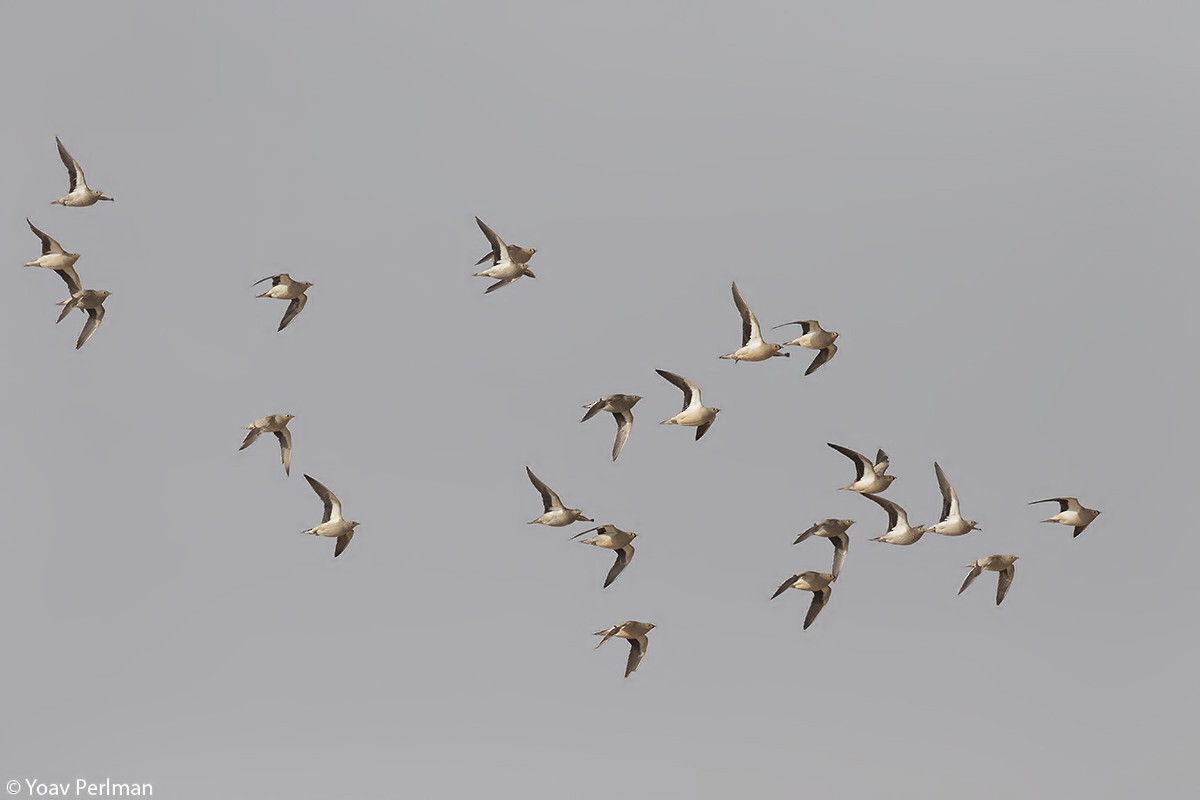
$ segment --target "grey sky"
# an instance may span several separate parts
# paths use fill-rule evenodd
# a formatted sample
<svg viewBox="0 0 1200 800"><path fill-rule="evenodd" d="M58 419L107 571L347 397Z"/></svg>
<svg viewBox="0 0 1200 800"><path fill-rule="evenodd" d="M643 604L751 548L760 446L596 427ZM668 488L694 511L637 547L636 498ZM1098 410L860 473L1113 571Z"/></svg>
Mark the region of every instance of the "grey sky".
<svg viewBox="0 0 1200 800"><path fill-rule="evenodd" d="M10 85L0 196L5 392L0 427L8 533L0 570L5 666L0 779L151 781L159 797L769 797L1172 797L1193 783L1196 535L1164 503L1194 491L1198 172L1194 3L919 2L257 4L43 3L10 8L0 58ZM887 494L921 523L937 517L936 458L984 532L901 548L866 541L884 530L884 513L844 491L853 467L824 442L889 451L898 480ZM804 379L809 354L743 367L716 359L739 343L731 279L766 326L814 316L842 335L836 360ZM599 588L613 557L526 522L541 509L525 465L588 515L639 533L637 558L610 589ZM81 317L54 325L62 281L20 265L39 253L25 216L75 253L85 286L111 290L106 321L84 350L73 351ZM845 568L820 619L802 634L806 592L767 600L788 573L830 566L827 542L790 543L798 531L827 515L857 519ZM538 248L537 276L486 297L471 265L486 248L475 214L510 242ZM654 368L689 376L723 412L706 439L655 424L678 411L680 395ZM327 483L362 527L337 562L332 541L300 536L322 513L303 472ZM620 462L610 463L611 418L580 425L581 405L611 391L645 395ZM658 624L639 672L623 680L624 642L593 652L592 632L629 617ZM243 424L273 411L295 413L293 477L284 478L273 437L239 454ZM49 206L67 190L55 134L116 202L82 210ZM284 302L254 299L251 282L280 270L314 283L306 311L278 335ZM956 598L966 563L993 552L1021 555L1006 604L993 606L994 574ZM1105 514L1077 540L1028 500L1071 494Z"/></svg>

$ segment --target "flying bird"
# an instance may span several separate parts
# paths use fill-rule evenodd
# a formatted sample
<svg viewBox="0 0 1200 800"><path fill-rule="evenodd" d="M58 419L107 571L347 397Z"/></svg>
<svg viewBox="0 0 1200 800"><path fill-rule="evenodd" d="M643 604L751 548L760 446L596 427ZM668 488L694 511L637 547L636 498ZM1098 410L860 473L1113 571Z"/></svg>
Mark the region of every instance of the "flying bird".
<svg viewBox="0 0 1200 800"><path fill-rule="evenodd" d="M963 535L973 530L981 530L975 521L965 519L961 516L957 494L945 475L940 465L935 462L935 472L943 500L941 516L938 523L926 528L926 532L932 532L948 536L958 536Z"/></svg>
<svg viewBox="0 0 1200 800"><path fill-rule="evenodd" d="M1003 601L1012 582L1015 572L1015 567L1014 563L1019 557L1012 555L1005 555L997 554L984 557L965 566L971 570L966 577L958 593L959 595L985 570L999 572L996 598L997 606Z"/></svg>
<svg viewBox="0 0 1200 800"><path fill-rule="evenodd" d="M626 678L637 669L648 647L647 633L656 627L655 624L628 620L596 633L593 635L604 636L596 648L597 649L613 636L628 640L630 647L625 673Z"/></svg>
<svg viewBox="0 0 1200 800"><path fill-rule="evenodd" d="M810 528L799 534L793 544L798 544L812 536L822 537L830 541L834 548L834 554L831 574L836 578L840 575L840 571L848 551L849 541L848 528L854 524L854 520L846 519L824 519L813 524Z"/></svg>
<svg viewBox="0 0 1200 800"><path fill-rule="evenodd" d="M805 620L803 629L807 630L815 620L820 612L828 602L831 594L831 584L837 579L833 574L813 571L807 571L791 576L782 583L770 599L774 599L790 588L812 592L813 596Z"/></svg>
<svg viewBox="0 0 1200 800"><path fill-rule="evenodd" d="M56 137L57 148L61 159L68 172L70 179L70 190L68 194L50 203L64 206L77 207L91 206L98 201L113 201L112 197L105 196L101 191L92 189L87 185L83 170L79 164L69 153L60 140Z"/></svg>
<svg viewBox="0 0 1200 800"><path fill-rule="evenodd" d="M881 506L889 515L889 526L886 533L878 537L873 537L870 541L878 541L898 545L910 545L916 543L926 531L925 527L920 525L914 526L910 525L905 510L897 504L889 500L870 494L862 495Z"/></svg>
<svg viewBox="0 0 1200 800"><path fill-rule="evenodd" d="M496 283L491 284L485 291L486 294L509 284L524 276L536 278L535 274L526 266L535 251L518 249L518 253L515 257L511 248L504 243L501 238L476 216L476 222L492 246L492 252L477 264L481 264L490 257L493 264L487 269L473 275L477 277L485 277L497 279Z"/></svg>
<svg viewBox="0 0 1200 800"><path fill-rule="evenodd" d="M39 229L27 218L27 223L34 234L41 240L42 248L42 256L24 265L28 267L38 267L53 270L63 279L72 295L81 290L82 286L74 265L81 255L66 252L57 241Z"/></svg>
<svg viewBox="0 0 1200 800"><path fill-rule="evenodd" d="M733 298L742 320L742 343L740 348L730 353L718 357L734 360L735 364L742 360L754 362L766 360L775 356L789 357L790 353L782 352L782 345L765 342L762 336L760 324L752 311L747 305L734 282L732 286Z"/></svg>
<svg viewBox="0 0 1200 800"><path fill-rule="evenodd" d="M498 245L499 239L477 216L476 221L488 239L492 249L477 261L475 265L479 266L490 260L493 266L502 260L500 250ZM527 264L537 251L533 248L525 248L514 245L507 245L507 251L510 259L516 264Z"/></svg>
<svg viewBox="0 0 1200 800"><path fill-rule="evenodd" d="M77 340L76 349L80 349L93 335L99 326L105 315L104 301L112 294L108 291L100 290L83 289L74 292L71 297L56 304L64 307L55 324L66 318L72 309L79 308L87 313L88 318Z"/></svg>
<svg viewBox="0 0 1200 800"><path fill-rule="evenodd" d="M797 346L812 349L819 351L805 373L806 377L833 358L838 349L834 342L839 336L838 332L826 331L822 328L817 320L799 320L776 326L772 329L776 329L788 325L801 325L802 336L784 344L783 346Z"/></svg>
<svg viewBox="0 0 1200 800"><path fill-rule="evenodd" d="M305 473L305 478L324 504L324 512L321 524L302 532L317 536L336 537L336 543L334 557L340 556L350 542L359 523L345 520L342 514L342 505L338 498L324 485Z"/></svg>
<svg viewBox="0 0 1200 800"><path fill-rule="evenodd" d="M887 455L882 449L878 450L875 462L871 461L865 456L848 448L832 443L826 443L829 447L851 459L855 463L856 471L856 480L840 489L866 494L875 494L880 493L890 486L896 477L885 474L890 462Z"/></svg>
<svg viewBox="0 0 1200 800"><path fill-rule="evenodd" d="M541 495L543 501L544 513L526 524L540 524L555 527L561 527L571 524L576 521L595 521L583 515L582 510L575 508L566 508L557 494L536 476L530 469L526 467L527 474L531 482Z"/></svg>
<svg viewBox="0 0 1200 800"><path fill-rule="evenodd" d="M712 425L720 409L706 407L702 404L700 388L692 382L680 376L657 368L656 373L670 382L682 391L684 395L683 407L680 413L660 423L661 424L688 426L697 428L695 439L698 441Z"/></svg>
<svg viewBox="0 0 1200 800"><path fill-rule="evenodd" d="M1074 527L1073 538L1079 536L1101 512L1097 510L1086 508L1075 497L1063 497L1061 498L1051 498L1032 502L1030 505L1049 502L1057 502L1060 507L1060 512L1051 517L1040 522L1055 522Z"/></svg>
<svg viewBox="0 0 1200 800"><path fill-rule="evenodd" d="M582 406L588 409L580 422L585 422L601 411L612 413L617 425L617 431L612 452L612 460L615 461L620 453L631 431L633 421L632 408L642 397L635 395L616 394L605 396L591 404Z"/></svg>
<svg viewBox="0 0 1200 800"><path fill-rule="evenodd" d="M295 416L290 414L272 414L259 419L246 426L249 431L238 450L243 450L249 446L263 433L274 433L280 444L282 462L286 474L290 476L290 468L292 449L292 437L287 425Z"/></svg>
<svg viewBox="0 0 1200 800"><path fill-rule="evenodd" d="M639 534L624 531L611 524L605 524L579 533L571 537L573 539L596 530L598 535L582 540L580 543L591 545L616 551L616 560L606 577L603 587L607 588L632 560L635 551L631 541Z"/></svg>
<svg viewBox="0 0 1200 800"><path fill-rule="evenodd" d="M308 299L306 293L307 289L315 285L309 282L295 281L286 273L265 277L251 285L255 286L269 280L273 283L270 289L256 297L289 300L290 302L276 331L281 331L289 325L304 308Z"/></svg>

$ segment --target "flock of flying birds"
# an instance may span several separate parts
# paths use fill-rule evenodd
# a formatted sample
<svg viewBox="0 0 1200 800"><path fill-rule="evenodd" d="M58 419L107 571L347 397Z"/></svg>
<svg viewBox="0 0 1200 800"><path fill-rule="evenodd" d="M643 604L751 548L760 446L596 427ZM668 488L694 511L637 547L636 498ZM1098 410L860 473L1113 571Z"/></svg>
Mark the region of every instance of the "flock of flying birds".
<svg viewBox="0 0 1200 800"><path fill-rule="evenodd" d="M849 458L856 468L855 480L840 488L860 494L886 511L889 527L872 541L905 546L915 544L926 532L958 537L982 528L961 514L958 496L938 462L933 465L942 498L941 518L933 525L912 525L903 507L879 495L893 483L888 455L880 448L874 460L848 448L830 442L828 446ZM718 358L735 361L759 362L792 355L784 347L799 347L817 351L804 374L809 376L836 356L838 332L824 330L817 320L799 320L775 326L800 325L801 336L781 344L766 342L759 322L734 283L731 292L742 322L741 347ZM78 350L93 336L104 317L108 290L84 289L75 267L79 254L66 252L57 241L26 220L43 247L41 256L25 265L55 271L67 285L71 296L57 304L63 306L58 323L77 308L88 316L75 346ZM834 550L830 572L806 571L789 576L775 592L772 600L791 588L813 593L803 627L807 629L827 604L848 552L851 518L819 520L797 537L794 545L814 536L830 540ZM528 265L537 250L507 244L477 216L476 221L491 248L475 265L491 264L474 276L494 279L485 295L525 277L537 278ZM682 411L659 424L695 427L697 442L712 427L721 409L703 405L700 388L685 377L660 369L657 373L684 393ZM325 485L306 474L305 478L325 506L321 523L303 533L335 538L334 558L344 553L359 523L344 519L340 500ZM632 431L634 406L643 398L635 394L610 394L584 406L583 423L601 412L611 413L618 427L610 458L616 462ZM602 586L609 587L633 560L635 534L608 523L575 534L572 539L595 532L582 543L614 551L617 557ZM277 329L282 332L305 307L311 282L293 280L286 272L261 279L254 286L271 280L271 288L257 297L290 301ZM593 521L579 509L566 507L555 492L526 466L527 476L543 500L543 513L528 523L557 527ZM58 152L70 178L70 192L51 204L69 207L85 207L114 199L88 186L82 168L56 137ZM629 619L595 633L602 638L597 648L615 636L629 641L626 677L636 670L645 654L653 624ZM267 415L246 426L249 431L239 449L246 449L264 433L274 433L279 443L284 473L290 476L292 436L287 426L294 416L280 413ZM996 604L1003 602L1015 575L1015 555L993 553L965 566L970 570L960 588L959 595L984 571L998 572ZM1102 512L1084 507L1075 497L1055 497L1030 504L1058 502L1060 512L1042 521L1072 526L1076 537Z"/></svg>

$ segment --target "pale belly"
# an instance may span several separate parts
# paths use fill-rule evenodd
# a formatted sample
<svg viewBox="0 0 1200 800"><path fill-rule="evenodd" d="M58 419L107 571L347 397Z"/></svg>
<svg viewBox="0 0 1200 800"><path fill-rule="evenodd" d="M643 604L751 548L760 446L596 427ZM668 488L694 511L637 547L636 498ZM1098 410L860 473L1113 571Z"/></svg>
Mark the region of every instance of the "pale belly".
<svg viewBox="0 0 1200 800"><path fill-rule="evenodd" d="M772 356L774 348L764 343L756 345L747 345L732 353L734 360L742 360L754 362L766 360Z"/></svg>
<svg viewBox="0 0 1200 800"><path fill-rule="evenodd" d="M571 513L565 510L558 510L545 513L539 517L539 523L554 527L559 527L571 524L575 519Z"/></svg>
<svg viewBox="0 0 1200 800"><path fill-rule="evenodd" d="M337 537L348 533L353 529L344 521L339 522L333 522L323 523L312 530L315 535L329 537Z"/></svg>
<svg viewBox="0 0 1200 800"><path fill-rule="evenodd" d="M937 525L933 528L938 534L949 536L958 536L966 534L971 530L962 519L950 519Z"/></svg>
<svg viewBox="0 0 1200 800"><path fill-rule="evenodd" d="M707 423L712 420L714 415L710 409L705 407L697 409L688 409L675 417L677 424L684 426L698 427Z"/></svg>
<svg viewBox="0 0 1200 800"><path fill-rule="evenodd" d="M851 484L850 488L854 491L862 493L875 493L883 491L889 484L880 477L873 474L867 474L862 479Z"/></svg>
<svg viewBox="0 0 1200 800"><path fill-rule="evenodd" d="M70 256L59 254L48 254L40 257L32 263L43 268L55 270L64 269L71 266L78 260L78 256Z"/></svg>
<svg viewBox="0 0 1200 800"><path fill-rule="evenodd" d="M71 207L84 207L93 205L99 200L98 195L94 195L90 194L70 194L63 198L62 204Z"/></svg>

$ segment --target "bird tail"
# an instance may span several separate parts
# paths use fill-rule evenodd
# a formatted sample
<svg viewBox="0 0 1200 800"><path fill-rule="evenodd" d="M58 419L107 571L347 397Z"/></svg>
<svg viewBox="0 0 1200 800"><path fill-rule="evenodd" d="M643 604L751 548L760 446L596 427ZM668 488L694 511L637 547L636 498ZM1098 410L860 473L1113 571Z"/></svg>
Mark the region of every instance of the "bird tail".
<svg viewBox="0 0 1200 800"><path fill-rule="evenodd" d="M269 292L263 292L265 293L256 296L256 298L268 298L270 297Z"/></svg>

